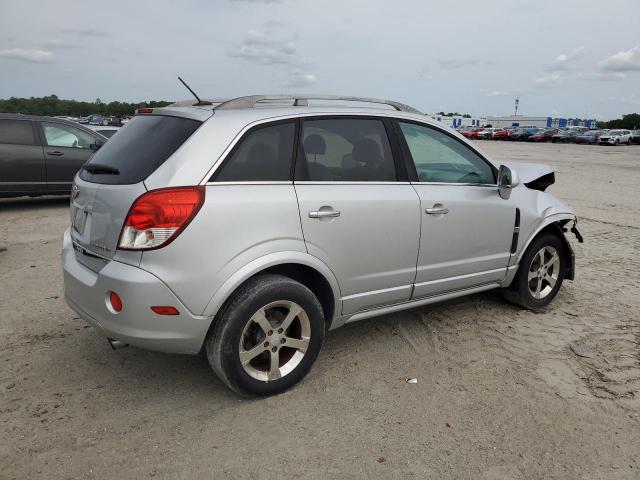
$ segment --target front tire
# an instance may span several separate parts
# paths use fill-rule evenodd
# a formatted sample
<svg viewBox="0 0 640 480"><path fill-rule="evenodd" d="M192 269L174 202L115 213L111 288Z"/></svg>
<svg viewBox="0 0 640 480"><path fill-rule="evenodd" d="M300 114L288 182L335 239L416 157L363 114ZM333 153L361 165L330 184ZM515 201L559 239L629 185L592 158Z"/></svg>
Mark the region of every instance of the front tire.
<svg viewBox="0 0 640 480"><path fill-rule="evenodd" d="M266 396L281 393L301 381L311 368L322 346L325 330L325 322L322 308L317 298L307 287L285 276L269 274L264 274L249 279L222 310L211 333L205 343L207 357L215 373L235 392L244 396Z"/></svg>
<svg viewBox="0 0 640 480"><path fill-rule="evenodd" d="M505 293L506 298L511 302L530 310L539 310L547 306L556 296L562 284L567 263L565 248L558 236L551 233L545 233L532 241L521 260L519 270L510 287Z"/></svg>

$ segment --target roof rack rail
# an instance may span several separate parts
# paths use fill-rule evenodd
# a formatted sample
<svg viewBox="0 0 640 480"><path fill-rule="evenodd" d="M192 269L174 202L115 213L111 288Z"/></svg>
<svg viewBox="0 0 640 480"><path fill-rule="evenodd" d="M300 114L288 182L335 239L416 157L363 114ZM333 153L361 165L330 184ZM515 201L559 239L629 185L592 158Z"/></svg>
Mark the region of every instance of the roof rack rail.
<svg viewBox="0 0 640 480"><path fill-rule="evenodd" d="M186 100L177 100L166 106L173 107L180 107L199 106L203 106L197 104L199 103L190 98ZM217 99L209 98L207 99L203 99L201 100L213 104L221 104L229 100L228 98L222 99ZM208 107L209 105L204 104Z"/></svg>
<svg viewBox="0 0 640 480"><path fill-rule="evenodd" d="M420 114L423 114L418 110L405 104L399 102L388 100L363 97L347 96L321 95L253 95L235 98L222 103L216 106L214 110L238 109L253 108L259 103L282 101L293 101L293 106L308 106L308 100L329 100L348 101L389 105L398 111Z"/></svg>

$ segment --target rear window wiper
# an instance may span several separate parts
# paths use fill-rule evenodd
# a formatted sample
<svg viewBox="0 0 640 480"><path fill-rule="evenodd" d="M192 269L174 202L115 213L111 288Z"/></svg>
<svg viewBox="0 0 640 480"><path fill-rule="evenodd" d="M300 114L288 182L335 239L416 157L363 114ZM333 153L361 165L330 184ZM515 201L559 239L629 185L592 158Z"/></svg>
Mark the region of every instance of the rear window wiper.
<svg viewBox="0 0 640 480"><path fill-rule="evenodd" d="M81 168L92 174L106 174L119 175L119 170L112 166L104 164L94 163L88 163L84 165Z"/></svg>

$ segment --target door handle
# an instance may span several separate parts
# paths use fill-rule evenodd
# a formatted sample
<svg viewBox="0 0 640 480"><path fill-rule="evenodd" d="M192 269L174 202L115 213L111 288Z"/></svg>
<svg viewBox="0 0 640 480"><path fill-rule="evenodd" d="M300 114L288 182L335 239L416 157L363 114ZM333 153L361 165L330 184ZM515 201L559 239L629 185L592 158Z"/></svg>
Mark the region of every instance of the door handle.
<svg viewBox="0 0 640 480"><path fill-rule="evenodd" d="M445 214L449 213L449 209L446 208L442 206L435 206L435 204L433 208L426 208L425 211L426 214L435 215L441 214Z"/></svg>
<svg viewBox="0 0 640 480"><path fill-rule="evenodd" d="M332 218L339 217L340 215L340 211L330 210L328 211L313 211L309 212L309 218L319 219L322 218Z"/></svg>
<svg viewBox="0 0 640 480"><path fill-rule="evenodd" d="M48 154L46 155L56 156L60 156L64 155L64 153L59 151L51 151L46 153Z"/></svg>

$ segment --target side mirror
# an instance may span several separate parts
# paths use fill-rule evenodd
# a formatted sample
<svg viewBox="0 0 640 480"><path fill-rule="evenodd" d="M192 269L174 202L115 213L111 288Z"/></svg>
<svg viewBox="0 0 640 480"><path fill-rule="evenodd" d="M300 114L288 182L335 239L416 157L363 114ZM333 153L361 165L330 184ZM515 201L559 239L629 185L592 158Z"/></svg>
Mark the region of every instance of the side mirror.
<svg viewBox="0 0 640 480"><path fill-rule="evenodd" d="M499 169L498 176L498 192L501 198L506 200L510 198L511 192L514 187L518 185L519 181L517 173L505 165L501 165Z"/></svg>
<svg viewBox="0 0 640 480"><path fill-rule="evenodd" d="M104 143L102 140L97 140L92 144L90 145L90 149L96 151L105 144Z"/></svg>

